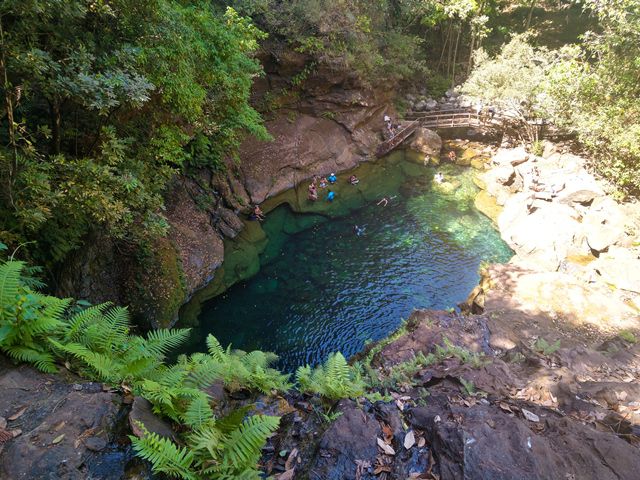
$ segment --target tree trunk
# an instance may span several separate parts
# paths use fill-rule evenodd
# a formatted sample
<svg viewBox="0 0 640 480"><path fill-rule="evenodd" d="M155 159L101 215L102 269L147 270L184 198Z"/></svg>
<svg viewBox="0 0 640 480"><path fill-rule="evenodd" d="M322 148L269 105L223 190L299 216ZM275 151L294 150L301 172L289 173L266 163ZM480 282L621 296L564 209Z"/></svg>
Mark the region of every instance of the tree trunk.
<svg viewBox="0 0 640 480"><path fill-rule="evenodd" d="M50 102L50 109L52 125L52 140L51 147L54 154L59 154L61 151L62 120L61 119L61 103L59 97L54 97Z"/></svg>
<svg viewBox="0 0 640 480"><path fill-rule="evenodd" d="M436 70L439 70L445 55L446 49L449 42L451 31L451 26L450 24L448 30L447 28L447 33L443 44L440 58L437 65Z"/></svg>
<svg viewBox="0 0 640 480"><path fill-rule="evenodd" d="M12 161L9 170L7 192L10 202L13 206L13 187L17 178L18 162L15 124L13 106L13 94L12 87L8 79L8 75L6 65L6 57L3 25L0 17L0 73L2 76L2 82L3 86L5 107L7 115L9 142L12 150Z"/></svg>
<svg viewBox="0 0 640 480"><path fill-rule="evenodd" d="M453 56L452 70L451 79L451 88L455 88L455 74L459 42L460 38L462 29L462 26L459 26L458 28Z"/></svg>
<svg viewBox="0 0 640 480"><path fill-rule="evenodd" d="M532 0L530 6L525 26L525 30L528 30L530 26L534 9L536 5L536 0Z"/></svg>
<svg viewBox="0 0 640 480"><path fill-rule="evenodd" d="M467 69L467 76L469 76L471 72L471 70L473 66L473 57L476 39L476 35L473 26L471 28L471 34L469 55Z"/></svg>

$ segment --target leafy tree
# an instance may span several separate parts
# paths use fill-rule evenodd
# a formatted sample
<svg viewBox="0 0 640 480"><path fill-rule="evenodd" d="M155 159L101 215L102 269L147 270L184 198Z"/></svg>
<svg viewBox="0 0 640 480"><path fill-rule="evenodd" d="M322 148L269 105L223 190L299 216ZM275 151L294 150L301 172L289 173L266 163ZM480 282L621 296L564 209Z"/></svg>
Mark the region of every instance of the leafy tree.
<svg viewBox="0 0 640 480"><path fill-rule="evenodd" d="M509 43L504 46L499 54L492 59L482 50L476 51L476 66L462 88L464 93L500 110L506 115L511 117L516 131L523 132L526 140L532 143L538 140L539 128L534 122L539 118L546 118L546 102L544 96L544 87L549 71L556 60L555 54L543 47L535 48L528 43L526 35L516 35Z"/></svg>
<svg viewBox="0 0 640 480"><path fill-rule="evenodd" d="M595 1L587 0L584 6L597 16L602 32L585 34L582 44L564 48L561 52L561 59L549 73L546 89L549 101L547 107L556 122L576 133L579 139L598 159L595 166L600 172L631 193L640 194L640 90L638 74L640 67L640 3L636 0L615 0Z"/></svg>
<svg viewBox="0 0 640 480"><path fill-rule="evenodd" d="M28 247L32 255L50 269L60 265L93 231L134 247L166 232L167 225L162 215L164 189L175 174L189 169L191 165L220 167L225 156L233 156L245 132L268 138L259 115L248 103L252 80L262 69L252 56L264 34L231 9L223 10L203 0L186 3L175 0L88 2L84 0L57 1L53 0L8 0L0 3L0 92L3 99L0 120L0 236L12 246L37 239ZM190 143L197 140L207 149L194 160Z"/></svg>

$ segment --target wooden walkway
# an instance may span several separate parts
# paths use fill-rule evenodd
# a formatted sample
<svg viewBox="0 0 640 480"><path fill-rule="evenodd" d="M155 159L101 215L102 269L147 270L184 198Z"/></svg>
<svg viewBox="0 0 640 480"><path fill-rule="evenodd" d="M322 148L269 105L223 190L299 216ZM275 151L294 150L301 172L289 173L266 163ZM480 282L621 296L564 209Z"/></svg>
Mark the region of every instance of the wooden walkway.
<svg viewBox="0 0 640 480"><path fill-rule="evenodd" d="M441 110L429 112L406 112L405 116L405 120L401 122L399 131L391 138L385 141L379 145L376 151L377 157L381 157L387 154L401 144L419 127L423 127L431 129L466 127L478 128L487 130L499 128L514 121L519 121L517 118L497 112L492 115L485 114L480 115L473 109L452 109L450 110ZM543 120L530 121L531 124L536 124L541 127L548 124Z"/></svg>
<svg viewBox="0 0 640 480"><path fill-rule="evenodd" d="M407 112L405 115L405 121L401 122L399 131L391 138L385 141L379 145L376 151L377 157L381 157L387 154L405 141L419 127L432 128L430 129L461 127L475 127L483 125L483 120L476 112L466 109L459 109L455 110L426 112Z"/></svg>

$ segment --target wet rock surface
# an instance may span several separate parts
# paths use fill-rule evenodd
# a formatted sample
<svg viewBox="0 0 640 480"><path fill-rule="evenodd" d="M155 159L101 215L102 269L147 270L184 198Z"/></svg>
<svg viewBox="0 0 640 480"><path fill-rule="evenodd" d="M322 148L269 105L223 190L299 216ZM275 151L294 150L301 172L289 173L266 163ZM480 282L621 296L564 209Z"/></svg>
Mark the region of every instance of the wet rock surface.
<svg viewBox="0 0 640 480"><path fill-rule="evenodd" d="M58 375L43 374L27 366L15 367L0 356L0 418L0 477L4 480L20 480L57 479L82 480L89 478L113 480L126 478L127 465L136 463L126 445L121 429L125 417L121 397L118 393L103 390L102 385L71 377L66 381ZM2 432L11 432L11 439Z"/></svg>

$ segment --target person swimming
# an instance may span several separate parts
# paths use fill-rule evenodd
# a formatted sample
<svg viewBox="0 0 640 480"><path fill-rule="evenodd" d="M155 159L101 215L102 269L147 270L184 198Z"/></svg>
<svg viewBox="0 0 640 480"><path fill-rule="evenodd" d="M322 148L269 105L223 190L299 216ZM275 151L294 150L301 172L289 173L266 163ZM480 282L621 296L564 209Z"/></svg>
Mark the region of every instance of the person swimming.
<svg viewBox="0 0 640 480"><path fill-rule="evenodd" d="M366 226L362 226L354 225L354 234L355 232L356 236L360 236L364 235L366 228Z"/></svg>
<svg viewBox="0 0 640 480"><path fill-rule="evenodd" d="M336 183L337 179L335 173L331 173L328 178L329 183L332 184Z"/></svg>
<svg viewBox="0 0 640 480"><path fill-rule="evenodd" d="M319 182L319 187L322 188L326 188L328 185L327 179L326 177L322 177Z"/></svg>
<svg viewBox="0 0 640 480"><path fill-rule="evenodd" d="M331 190L329 190L327 196L327 201L332 202L334 202L333 201L335 197L335 192Z"/></svg>
<svg viewBox="0 0 640 480"><path fill-rule="evenodd" d="M349 182L351 185L355 185L359 183L359 180L356 175L351 175Z"/></svg>
<svg viewBox="0 0 640 480"><path fill-rule="evenodd" d="M443 183L444 181L444 175L441 173L443 172L437 172L434 176L434 181L438 183Z"/></svg>

